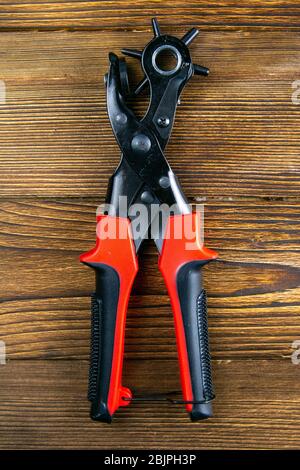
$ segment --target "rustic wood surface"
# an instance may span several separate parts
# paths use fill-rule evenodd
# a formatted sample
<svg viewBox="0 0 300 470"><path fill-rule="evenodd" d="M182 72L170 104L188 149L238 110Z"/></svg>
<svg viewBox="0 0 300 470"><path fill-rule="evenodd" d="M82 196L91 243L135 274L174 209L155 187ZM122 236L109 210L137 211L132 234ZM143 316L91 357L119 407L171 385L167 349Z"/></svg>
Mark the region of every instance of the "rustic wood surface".
<svg viewBox="0 0 300 470"><path fill-rule="evenodd" d="M6 343L8 364L0 366L0 449L107 448L267 449L300 447L300 400L298 390L300 367L291 363L292 343L300 338L300 231L300 197L299 120L300 106L292 103L293 82L300 79L300 4L287 1L250 1L240 5L236 2L174 1L32 2L4 0L0 6L0 79L6 88L6 104L0 104L0 240L2 275L0 279L0 339ZM194 60L211 68L209 79L194 79L185 90L172 137L166 153L191 202L205 203L205 244L221 253L219 260L205 267L205 283L208 293L210 337L216 395L214 418L204 423L191 423L182 408L170 405L134 404L119 412L111 426L91 422L86 398L90 327L89 296L94 284L92 272L79 264L78 255L93 246L95 235L95 209L104 199L108 177L118 162L119 154L106 115L102 77L106 70L108 51L145 44L151 37L149 19L156 14L165 32L182 34L188 27L198 26L202 32L191 48ZM180 391L172 315L165 287L158 273L156 252L152 243L146 242L128 313L124 383L141 392ZM140 74L134 61L128 61L137 82ZM147 97L134 107L140 115L145 108Z"/></svg>

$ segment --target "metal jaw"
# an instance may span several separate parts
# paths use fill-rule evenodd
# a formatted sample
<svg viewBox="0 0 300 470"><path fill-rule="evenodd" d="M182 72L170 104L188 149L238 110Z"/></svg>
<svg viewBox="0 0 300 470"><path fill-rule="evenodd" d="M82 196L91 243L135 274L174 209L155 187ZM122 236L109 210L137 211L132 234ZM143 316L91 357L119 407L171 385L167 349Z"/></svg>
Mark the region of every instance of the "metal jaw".
<svg viewBox="0 0 300 470"><path fill-rule="evenodd" d="M115 137L122 152L120 164L111 178L106 201L112 206L113 214L131 218L129 214L120 214L120 196L126 196L129 209L134 204L139 202L149 206L154 203L175 207L175 213L184 214L191 212L189 206L176 177L172 171L164 155L163 151L167 144L172 130L176 109L181 92L193 73L204 75L208 75L208 69L193 64L189 51L188 46L199 32L194 27L180 39L172 36L161 34L157 21L152 19L154 38L148 43L143 51L128 49L121 50L124 54L140 60L145 77L130 95L125 59L120 59L113 53L109 54L110 67L106 78L108 114ZM144 117L140 121L125 102L129 97L135 96L148 86L150 93L149 107ZM141 236L135 242L137 251L143 238L153 220L148 219L147 226L143 227ZM159 250L161 247L162 227L154 237ZM163 64L163 54L169 54L173 60L173 64Z"/></svg>

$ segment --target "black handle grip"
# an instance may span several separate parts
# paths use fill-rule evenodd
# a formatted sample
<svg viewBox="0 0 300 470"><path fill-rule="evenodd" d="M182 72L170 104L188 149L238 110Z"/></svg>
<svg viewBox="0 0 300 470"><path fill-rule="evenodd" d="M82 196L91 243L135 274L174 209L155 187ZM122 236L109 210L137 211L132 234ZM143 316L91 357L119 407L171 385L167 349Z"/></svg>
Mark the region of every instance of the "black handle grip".
<svg viewBox="0 0 300 470"><path fill-rule="evenodd" d="M115 270L108 266L100 263L90 265L96 270L96 292L92 295L91 302L91 343L90 368L88 398L91 402L91 418L98 421L104 421L110 423L112 418L107 406L110 383L114 345L114 338L117 310L119 291L119 277Z"/></svg>
<svg viewBox="0 0 300 470"><path fill-rule="evenodd" d="M181 267L177 276L177 285L185 334L193 395L193 406L190 419L195 420L205 419L212 416L212 407L210 402L214 397L211 369L211 361L209 349L206 294L202 286L202 279L201 268L204 263L201 261L192 261Z"/></svg>
<svg viewBox="0 0 300 470"><path fill-rule="evenodd" d="M88 399L92 402L96 400L97 394L97 387L99 366L100 362L101 344L101 332L102 328L101 322L102 302L101 298L98 298L94 292L91 297L91 332L90 355L89 385L88 388Z"/></svg>

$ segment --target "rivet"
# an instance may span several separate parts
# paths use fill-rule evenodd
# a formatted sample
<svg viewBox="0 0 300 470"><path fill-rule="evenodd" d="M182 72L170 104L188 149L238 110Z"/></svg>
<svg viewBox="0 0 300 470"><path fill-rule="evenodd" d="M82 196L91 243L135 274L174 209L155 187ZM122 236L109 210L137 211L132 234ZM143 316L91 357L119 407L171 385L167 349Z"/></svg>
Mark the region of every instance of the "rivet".
<svg viewBox="0 0 300 470"><path fill-rule="evenodd" d="M147 136L143 134L138 134L133 138L131 142L131 146L134 151L137 151L145 153L149 151L151 147L151 141L148 136Z"/></svg>
<svg viewBox="0 0 300 470"><path fill-rule="evenodd" d="M168 177L166 176L162 176L159 180L159 184L163 189L167 189L170 185L170 182Z"/></svg>
<svg viewBox="0 0 300 470"><path fill-rule="evenodd" d="M154 198L152 194L148 191L144 191L141 195L141 198L142 202L146 203L147 204L151 204L153 202Z"/></svg>

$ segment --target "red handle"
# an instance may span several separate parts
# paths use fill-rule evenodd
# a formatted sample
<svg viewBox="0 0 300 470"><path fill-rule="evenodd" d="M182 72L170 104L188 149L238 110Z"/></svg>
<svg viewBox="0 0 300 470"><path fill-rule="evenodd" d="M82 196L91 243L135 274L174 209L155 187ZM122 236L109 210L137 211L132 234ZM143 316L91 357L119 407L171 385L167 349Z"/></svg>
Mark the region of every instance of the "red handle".
<svg viewBox="0 0 300 470"><path fill-rule="evenodd" d="M192 419L203 419L211 415L211 409L204 404L212 399L212 387L210 373L210 363L209 359L205 301L205 295L201 283L201 266L211 260L217 258L217 253L212 250L205 248L200 236L201 232L201 214L197 212L192 214L171 216L168 221L166 232L161 255L159 259L159 268L163 275L169 294L173 311L175 326L179 359L182 388L184 401L188 402L185 407L191 414Z"/></svg>
<svg viewBox="0 0 300 470"><path fill-rule="evenodd" d="M129 219L107 216L98 216L97 221L97 237L95 249L81 255L80 261L94 268L96 272L96 292L94 296L94 305L96 305L96 317L94 330L92 358L97 364L92 364L94 377L92 377L93 386L92 407L92 418L98 420L111 421L112 416L119 406L129 405L130 401L125 401L122 397L131 398L131 391L121 385L122 375L124 348L125 325L128 302L133 282L138 269L138 264L134 244L132 238Z"/></svg>

